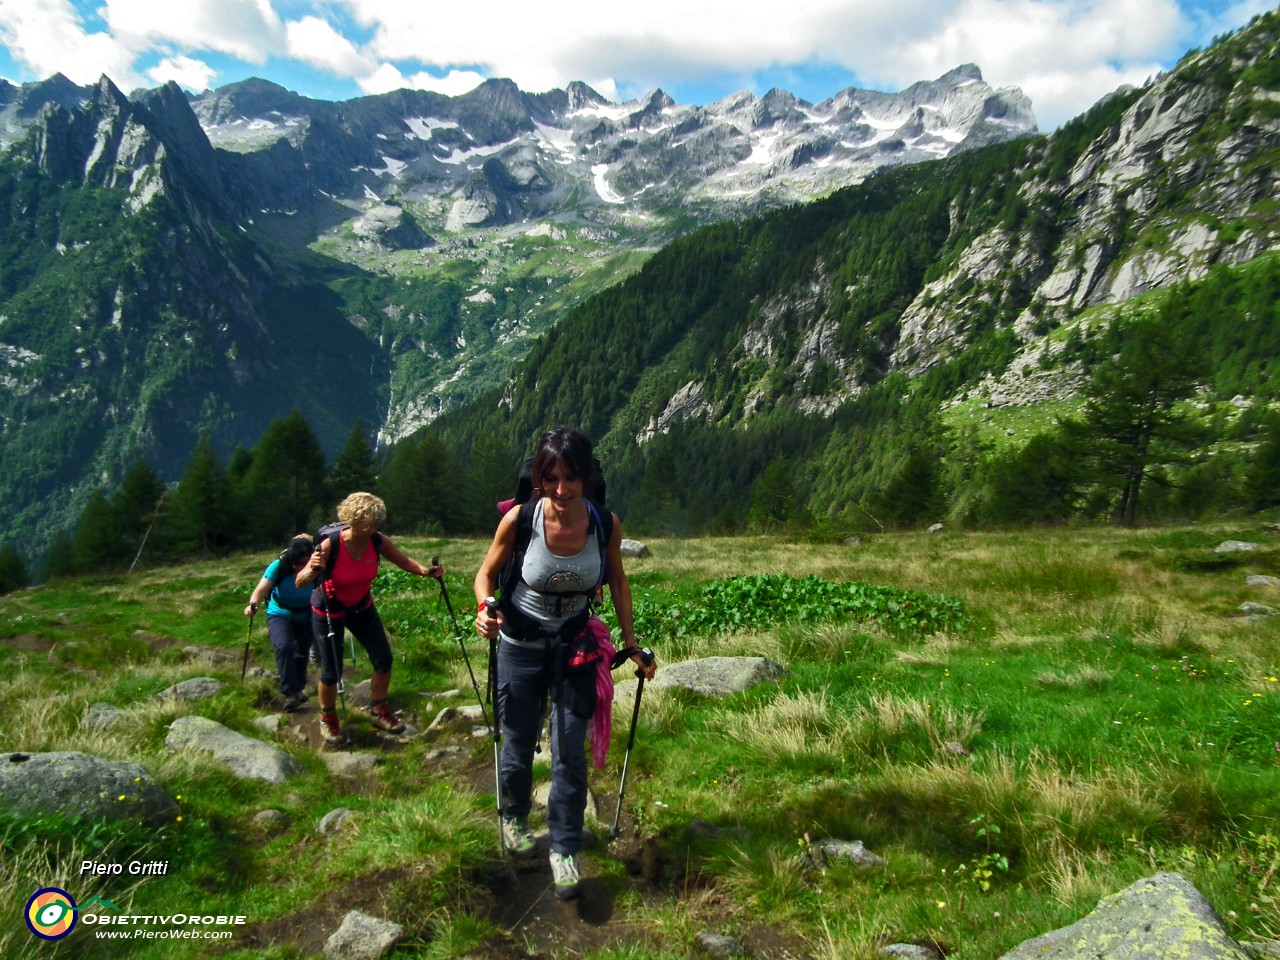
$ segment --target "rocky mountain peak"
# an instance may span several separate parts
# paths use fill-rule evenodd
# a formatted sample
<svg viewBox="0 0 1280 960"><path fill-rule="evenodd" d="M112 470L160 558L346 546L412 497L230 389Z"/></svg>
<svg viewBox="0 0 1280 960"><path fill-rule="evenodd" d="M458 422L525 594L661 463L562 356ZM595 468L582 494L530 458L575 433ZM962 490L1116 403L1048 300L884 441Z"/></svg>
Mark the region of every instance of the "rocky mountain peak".
<svg viewBox="0 0 1280 960"><path fill-rule="evenodd" d="M569 111L577 111L585 108L604 106L608 101L590 86L580 81L572 81L566 88L566 104Z"/></svg>

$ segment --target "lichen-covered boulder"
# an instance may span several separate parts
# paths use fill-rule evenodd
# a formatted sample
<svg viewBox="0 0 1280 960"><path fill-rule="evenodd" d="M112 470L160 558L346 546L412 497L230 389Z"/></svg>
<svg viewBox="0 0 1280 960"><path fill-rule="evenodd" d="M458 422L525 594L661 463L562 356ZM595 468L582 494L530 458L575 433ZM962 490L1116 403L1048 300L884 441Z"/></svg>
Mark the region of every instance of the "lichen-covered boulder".
<svg viewBox="0 0 1280 960"><path fill-rule="evenodd" d="M1000 960L1090 960L1103 956L1109 960L1147 960L1157 957L1169 960L1249 960L1249 954L1231 937L1222 921L1203 895L1181 874L1161 873L1138 881L1123 890L1100 901L1095 911L1072 925L1027 940Z"/></svg>
<svg viewBox="0 0 1280 960"><path fill-rule="evenodd" d="M134 763L106 759L74 751L0 754L0 807L19 815L55 814L88 819L135 820L156 824L162 823L177 815L177 804L145 769Z"/></svg>

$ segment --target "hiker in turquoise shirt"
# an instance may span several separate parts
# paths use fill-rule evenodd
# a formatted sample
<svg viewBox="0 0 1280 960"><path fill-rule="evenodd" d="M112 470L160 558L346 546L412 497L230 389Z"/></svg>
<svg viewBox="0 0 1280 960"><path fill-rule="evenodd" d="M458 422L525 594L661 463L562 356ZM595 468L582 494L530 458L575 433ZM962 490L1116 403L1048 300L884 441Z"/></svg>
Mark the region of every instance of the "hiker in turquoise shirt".
<svg viewBox="0 0 1280 960"><path fill-rule="evenodd" d="M313 541L309 534L300 534L291 540L278 559L268 565L252 594L244 613L251 618L266 599L268 635L275 650L279 685L287 712L296 709L308 698L305 692L307 668L312 638L311 587L297 587L295 580L296 574L308 565L313 549Z"/></svg>

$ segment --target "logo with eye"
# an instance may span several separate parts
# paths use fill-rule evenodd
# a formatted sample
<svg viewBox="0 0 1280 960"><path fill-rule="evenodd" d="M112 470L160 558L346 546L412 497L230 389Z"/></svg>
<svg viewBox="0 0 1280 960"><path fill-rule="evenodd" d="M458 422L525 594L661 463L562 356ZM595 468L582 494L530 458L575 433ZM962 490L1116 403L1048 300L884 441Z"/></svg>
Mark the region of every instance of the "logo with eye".
<svg viewBox="0 0 1280 960"><path fill-rule="evenodd" d="M53 887L38 889L28 901L25 913L26 923L33 934L45 940L55 941L66 937L75 927L77 920L77 906L73 898L66 891Z"/></svg>

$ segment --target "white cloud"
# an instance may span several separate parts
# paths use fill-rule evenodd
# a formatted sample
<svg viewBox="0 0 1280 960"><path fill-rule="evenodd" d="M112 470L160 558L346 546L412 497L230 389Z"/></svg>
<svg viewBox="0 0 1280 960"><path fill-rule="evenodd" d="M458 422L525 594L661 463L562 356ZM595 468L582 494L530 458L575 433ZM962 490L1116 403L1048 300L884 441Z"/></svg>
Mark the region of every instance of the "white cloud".
<svg viewBox="0 0 1280 960"><path fill-rule="evenodd" d="M190 91L198 93L210 88L217 74L216 70L202 61L182 55L164 58L160 63L147 71L147 75L153 84L160 85L172 81Z"/></svg>
<svg viewBox="0 0 1280 960"><path fill-rule="evenodd" d="M940 75L961 63L975 62L994 86L1018 86L1031 97L1043 129L1052 129L1122 83L1140 83L1184 53L1270 7L1274 0L874 0L792 0L783 7L760 4L731 5L727 0L648 0L643 5L560 0L518 5L478 21L476 5L398 0L74 0L78 4L103 3L98 13L107 29L92 33L68 0L0 0L0 38L13 60L42 77L59 70L83 84L106 72L125 89L140 83L136 64L161 59L147 74L193 84L235 71L222 57L235 58L273 78L305 89L305 69L317 69L374 94L407 86L458 95L489 77L507 77L533 93L583 80L613 100L657 86L686 89L711 82L722 96L731 81L749 89L760 75L854 75L862 85L891 90Z"/></svg>
<svg viewBox="0 0 1280 960"><path fill-rule="evenodd" d="M937 76L961 62L978 63L987 81L997 86L1017 85L1031 98L1042 127L1049 129L1074 116L1123 83L1139 84L1159 70L1160 57L1178 52L1185 21L1173 0L1080 0L1033 3L1022 0L965 0L927 30L895 46L861 51L861 74L872 81L900 85Z"/></svg>
<svg viewBox="0 0 1280 960"><path fill-rule="evenodd" d="M284 26L268 0L106 0L100 14L118 36L175 45L187 51L215 51L255 64L265 63L269 56L284 49L285 39Z"/></svg>
<svg viewBox="0 0 1280 960"><path fill-rule="evenodd" d="M487 78L473 71L451 70L443 77L437 77L426 72L420 72L407 77L394 65L382 64L375 72L357 80L360 89L367 94L379 94L401 89L427 90L450 96L456 96L469 92Z"/></svg>
<svg viewBox="0 0 1280 960"><path fill-rule="evenodd" d="M286 49L289 56L344 77L354 77L368 74L375 69L375 63L349 40L343 36L326 21L314 16L306 16L300 20L289 22L286 26Z"/></svg>
<svg viewBox="0 0 1280 960"><path fill-rule="evenodd" d="M125 90L141 84L141 79L134 71L133 66L136 50L110 35L102 32L88 33L79 16L67 0L46 0L38 4L27 0L0 0L0 41L7 47L12 59L28 68L37 77L44 78L60 72L77 84L85 85L94 83L105 73Z"/></svg>
<svg viewBox="0 0 1280 960"><path fill-rule="evenodd" d="M1052 128L1123 83L1140 83L1184 51L1194 15L1180 6L1193 0L960 0L792 0L782 13L767 4L732 9L709 0L651 0L641 7L570 0L515 7L504 13L503 24L476 30L473 10L466 5L410 4L397 0L342 0L358 23L373 33L368 52L382 60L446 68L471 63L491 76L511 77L525 90L540 91L590 76L599 90L697 82L712 75L749 75L762 68L817 62L843 67L868 84L891 90L938 76L961 63L976 62L993 86L1019 85L1031 98L1044 128ZM1237 0L1238 24L1263 0Z"/></svg>

